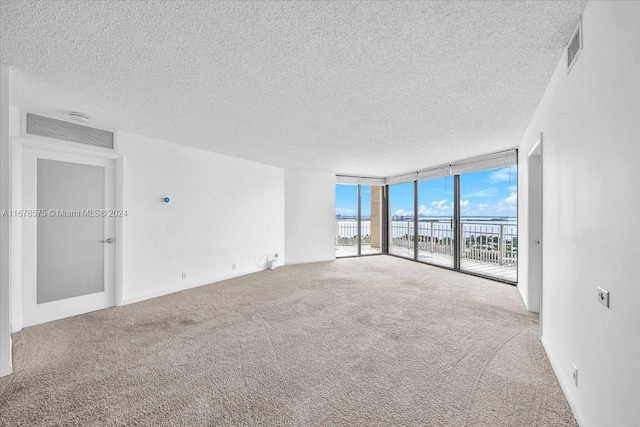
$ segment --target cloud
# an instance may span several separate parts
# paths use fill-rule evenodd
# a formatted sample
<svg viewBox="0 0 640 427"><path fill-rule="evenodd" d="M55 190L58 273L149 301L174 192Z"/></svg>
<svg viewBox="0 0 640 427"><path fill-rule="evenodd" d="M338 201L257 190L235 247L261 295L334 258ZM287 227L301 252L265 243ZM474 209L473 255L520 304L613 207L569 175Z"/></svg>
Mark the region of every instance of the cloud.
<svg viewBox="0 0 640 427"><path fill-rule="evenodd" d="M411 211L405 211L401 209L398 209L394 214L394 215L399 216L413 216L413 212Z"/></svg>
<svg viewBox="0 0 640 427"><path fill-rule="evenodd" d="M484 203L478 204L477 209L477 213L480 215L505 215L503 214L513 215L516 213L517 203L517 193L513 192L510 196L496 203Z"/></svg>
<svg viewBox="0 0 640 427"><path fill-rule="evenodd" d="M494 184L500 182L507 182L515 180L516 175L515 171L511 169L514 167L505 167L507 168L502 168L494 171L490 173L489 177L489 181Z"/></svg>
<svg viewBox="0 0 640 427"><path fill-rule="evenodd" d="M485 188L487 189L478 190L462 196L466 198L481 197L493 197L497 196L497 189L495 188Z"/></svg>
<svg viewBox="0 0 640 427"><path fill-rule="evenodd" d="M421 216L449 216L452 214L453 204L448 200L441 200L437 201L433 201L429 203L429 206L423 205L418 206L418 214Z"/></svg>
<svg viewBox="0 0 640 427"><path fill-rule="evenodd" d="M517 202L517 193L513 192L507 197L495 203L484 203L476 204L464 199L460 201L460 208L463 215L468 216L514 216L516 212ZM449 200L438 200L430 202L428 205L418 205L418 215L424 217L445 217L453 215L453 203ZM400 209L396 211L394 215L398 216L413 217L413 212Z"/></svg>
<svg viewBox="0 0 640 427"><path fill-rule="evenodd" d="M433 216L437 215L437 210L428 207L424 205L420 205L418 208L418 214L421 216Z"/></svg>
<svg viewBox="0 0 640 427"><path fill-rule="evenodd" d="M442 200L438 201L433 201L429 204L435 209L438 209L442 210L447 209L447 200Z"/></svg>
<svg viewBox="0 0 640 427"><path fill-rule="evenodd" d="M336 215L349 216L354 216L358 213L357 212L355 209L347 208L336 207Z"/></svg>

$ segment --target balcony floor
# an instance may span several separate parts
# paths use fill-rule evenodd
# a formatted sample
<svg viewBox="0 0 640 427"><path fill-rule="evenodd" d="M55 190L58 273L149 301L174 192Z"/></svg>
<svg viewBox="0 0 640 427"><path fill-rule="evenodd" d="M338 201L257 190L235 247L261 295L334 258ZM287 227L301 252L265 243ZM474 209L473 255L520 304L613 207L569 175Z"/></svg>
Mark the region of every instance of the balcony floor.
<svg viewBox="0 0 640 427"><path fill-rule="evenodd" d="M512 282L517 282L517 265L510 264L500 265L496 263L485 262L480 260L468 259L463 258L461 264L461 270ZM419 250L418 260L424 262L450 268L453 268L453 257L450 255L432 252L425 250ZM389 250L391 254L411 259L413 259L414 250L411 248L396 246L390 246ZM346 246L336 245L336 257L357 256L357 246ZM362 255L380 253L379 248L371 248L370 245L362 245Z"/></svg>
<svg viewBox="0 0 640 427"><path fill-rule="evenodd" d="M517 265L510 264L501 265L494 263L471 259L462 258L461 263L461 270L492 277L513 282L517 282ZM449 255L420 250L419 253L419 260L433 264L440 265L453 268L453 257Z"/></svg>
<svg viewBox="0 0 640 427"><path fill-rule="evenodd" d="M344 257L357 256L357 246L353 245L336 245L336 258ZM369 245L362 245L361 250L361 254L363 255L380 254L382 249L378 248L373 248Z"/></svg>

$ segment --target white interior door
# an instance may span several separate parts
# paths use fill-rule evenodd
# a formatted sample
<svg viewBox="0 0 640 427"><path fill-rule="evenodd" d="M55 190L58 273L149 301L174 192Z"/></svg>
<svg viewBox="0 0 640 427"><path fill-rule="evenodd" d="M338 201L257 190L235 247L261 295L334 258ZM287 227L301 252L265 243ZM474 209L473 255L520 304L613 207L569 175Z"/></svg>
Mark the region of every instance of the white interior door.
<svg viewBox="0 0 640 427"><path fill-rule="evenodd" d="M111 211L115 208L115 184L113 160L25 147L23 154L23 207L26 211L23 220L23 314L24 327L114 306L115 252L115 219Z"/></svg>

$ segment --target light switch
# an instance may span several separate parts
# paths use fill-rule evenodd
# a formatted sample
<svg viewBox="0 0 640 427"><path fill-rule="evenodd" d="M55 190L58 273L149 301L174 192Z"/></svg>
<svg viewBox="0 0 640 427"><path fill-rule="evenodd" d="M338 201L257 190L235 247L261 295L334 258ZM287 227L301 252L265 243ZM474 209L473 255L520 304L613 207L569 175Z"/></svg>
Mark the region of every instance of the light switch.
<svg viewBox="0 0 640 427"><path fill-rule="evenodd" d="M609 292L606 290L600 287L598 287L598 301L606 307L609 308Z"/></svg>

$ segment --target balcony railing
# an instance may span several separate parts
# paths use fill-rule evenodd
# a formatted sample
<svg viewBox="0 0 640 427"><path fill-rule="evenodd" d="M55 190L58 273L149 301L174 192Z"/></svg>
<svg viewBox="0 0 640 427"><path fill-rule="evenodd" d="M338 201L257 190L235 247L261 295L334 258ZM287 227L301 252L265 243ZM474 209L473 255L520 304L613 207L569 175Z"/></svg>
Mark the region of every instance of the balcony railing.
<svg viewBox="0 0 640 427"><path fill-rule="evenodd" d="M470 222L462 221L461 226L461 268L514 281L517 280L518 251L517 246L517 224L510 222ZM455 235L451 221L418 221L417 241L419 257L433 263L452 266ZM391 221L389 235L390 252L394 253L393 248L414 249L414 221ZM340 220L336 222L336 246L357 246L357 221ZM362 221L361 226L364 245L369 243L371 231L369 221ZM411 252L404 252L411 256Z"/></svg>
<svg viewBox="0 0 640 427"><path fill-rule="evenodd" d="M335 242L336 246L357 246L357 229L358 223L354 220L341 221L335 220ZM361 232L363 244L369 244L371 237L370 221L361 221Z"/></svg>

